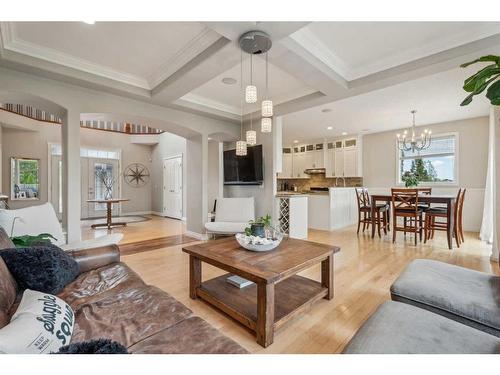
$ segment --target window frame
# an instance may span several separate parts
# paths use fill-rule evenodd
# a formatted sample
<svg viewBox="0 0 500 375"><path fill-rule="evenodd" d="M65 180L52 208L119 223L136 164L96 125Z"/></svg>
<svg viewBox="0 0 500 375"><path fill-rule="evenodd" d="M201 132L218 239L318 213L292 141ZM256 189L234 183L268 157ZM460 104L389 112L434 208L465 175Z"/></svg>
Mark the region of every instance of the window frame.
<svg viewBox="0 0 500 375"><path fill-rule="evenodd" d="M429 182L427 181L419 183L419 186L424 187L426 186L431 187L455 187L460 186L459 181L459 144L460 146L459 132L449 132L443 133L433 134L432 139L436 139L450 137L455 137L455 150L454 154L455 158L454 163L454 169L453 173L454 177L454 182ZM405 186L405 183L401 179L399 167L400 157L400 151L398 147L398 141L396 138L395 143L396 156L395 159L395 174L396 186ZM427 157L434 155L438 156L446 154L435 154L427 155Z"/></svg>

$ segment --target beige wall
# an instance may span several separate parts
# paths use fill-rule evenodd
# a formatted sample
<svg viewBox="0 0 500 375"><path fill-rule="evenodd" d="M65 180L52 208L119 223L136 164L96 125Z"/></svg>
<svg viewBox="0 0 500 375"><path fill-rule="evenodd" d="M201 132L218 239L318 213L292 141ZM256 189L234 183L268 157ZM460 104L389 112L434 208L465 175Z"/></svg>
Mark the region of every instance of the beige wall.
<svg viewBox="0 0 500 375"><path fill-rule="evenodd" d="M41 203L48 202L48 143L61 143L61 126L39 123L39 132L9 129L4 127L2 131L3 135L2 160L2 191L10 195L10 158L14 156L40 159L40 200L35 202L31 201L9 201L11 208L19 208ZM81 146L88 146L106 149L121 149L120 181L121 185L121 195L131 200L122 204L122 213L143 212L151 212L151 182L140 188L131 187L124 182L122 175L123 169L131 163L142 163L151 171L151 146L131 144L128 135L84 129L80 129Z"/></svg>
<svg viewBox="0 0 500 375"><path fill-rule="evenodd" d="M430 128L435 136L441 133L459 132L459 158L458 162L459 172L459 180L457 186L434 188L437 193L448 194L455 194L459 186L467 189L466 197L464 205L464 229L478 232L481 224L483 206L484 192L486 180L489 130L489 117L476 118L429 125L417 129ZM396 143L395 139L397 131L386 132L366 135L363 138L363 177L364 185L372 190L388 189L396 185Z"/></svg>

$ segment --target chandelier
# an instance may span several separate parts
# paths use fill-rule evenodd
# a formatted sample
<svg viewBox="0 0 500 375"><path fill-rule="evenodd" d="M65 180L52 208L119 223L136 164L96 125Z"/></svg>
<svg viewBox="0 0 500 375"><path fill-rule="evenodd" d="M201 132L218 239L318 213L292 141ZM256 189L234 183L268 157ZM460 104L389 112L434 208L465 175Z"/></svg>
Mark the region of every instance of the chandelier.
<svg viewBox="0 0 500 375"><path fill-rule="evenodd" d="M243 93L241 93L240 100L241 107L240 128L240 140L236 142L236 155L239 156L246 156L247 154L247 142L243 140L243 116L244 110L243 97ZM240 56L241 61L240 68L240 90L243 91L243 54L241 51Z"/></svg>
<svg viewBox="0 0 500 375"><path fill-rule="evenodd" d="M398 146L399 150L408 152L409 151L413 152L428 149L431 143L431 130L425 129L418 138L416 134L415 116L416 110L411 111L413 121L410 131L406 130L401 134L397 134L397 138Z"/></svg>
<svg viewBox="0 0 500 375"><path fill-rule="evenodd" d="M242 85L241 87L245 102L250 104L258 102L257 88L253 82L253 55L256 55L265 53L266 70L265 91L264 99L261 103L261 112L262 116L261 123L261 133L270 133L272 129L273 103L269 98L268 79L268 52L272 45L272 42L268 34L261 31L249 31L241 36L239 40L239 44L242 51L250 54L250 84L246 87L244 93ZM246 132L246 143L249 145L254 145L257 143L256 138L256 133L253 129L253 122L252 115L251 113L250 126L250 130ZM244 112L242 108L242 117Z"/></svg>

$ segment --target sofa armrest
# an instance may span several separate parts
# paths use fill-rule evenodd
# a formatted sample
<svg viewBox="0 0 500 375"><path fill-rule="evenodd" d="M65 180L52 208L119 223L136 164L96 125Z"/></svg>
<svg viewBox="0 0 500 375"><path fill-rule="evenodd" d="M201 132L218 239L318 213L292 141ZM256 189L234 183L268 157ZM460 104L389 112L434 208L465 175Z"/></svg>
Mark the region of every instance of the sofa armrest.
<svg viewBox="0 0 500 375"><path fill-rule="evenodd" d="M80 273L86 272L101 267L105 266L109 264L119 262L120 260L120 254L119 247L113 244L104 246L87 249L71 250L67 250L67 253L75 259L78 264L80 269Z"/></svg>

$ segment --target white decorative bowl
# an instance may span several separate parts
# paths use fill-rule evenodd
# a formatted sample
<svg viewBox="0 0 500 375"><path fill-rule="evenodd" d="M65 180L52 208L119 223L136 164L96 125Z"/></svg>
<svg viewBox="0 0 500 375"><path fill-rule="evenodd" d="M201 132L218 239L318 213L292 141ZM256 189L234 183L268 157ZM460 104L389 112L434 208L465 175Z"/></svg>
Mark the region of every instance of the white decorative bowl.
<svg viewBox="0 0 500 375"><path fill-rule="evenodd" d="M242 233L237 233L235 237L240 246L248 250L258 252L263 252L270 251L278 247L282 240L282 236L278 236L278 238L274 240L265 240L265 243L258 243L262 239L257 239L253 236L247 236Z"/></svg>

